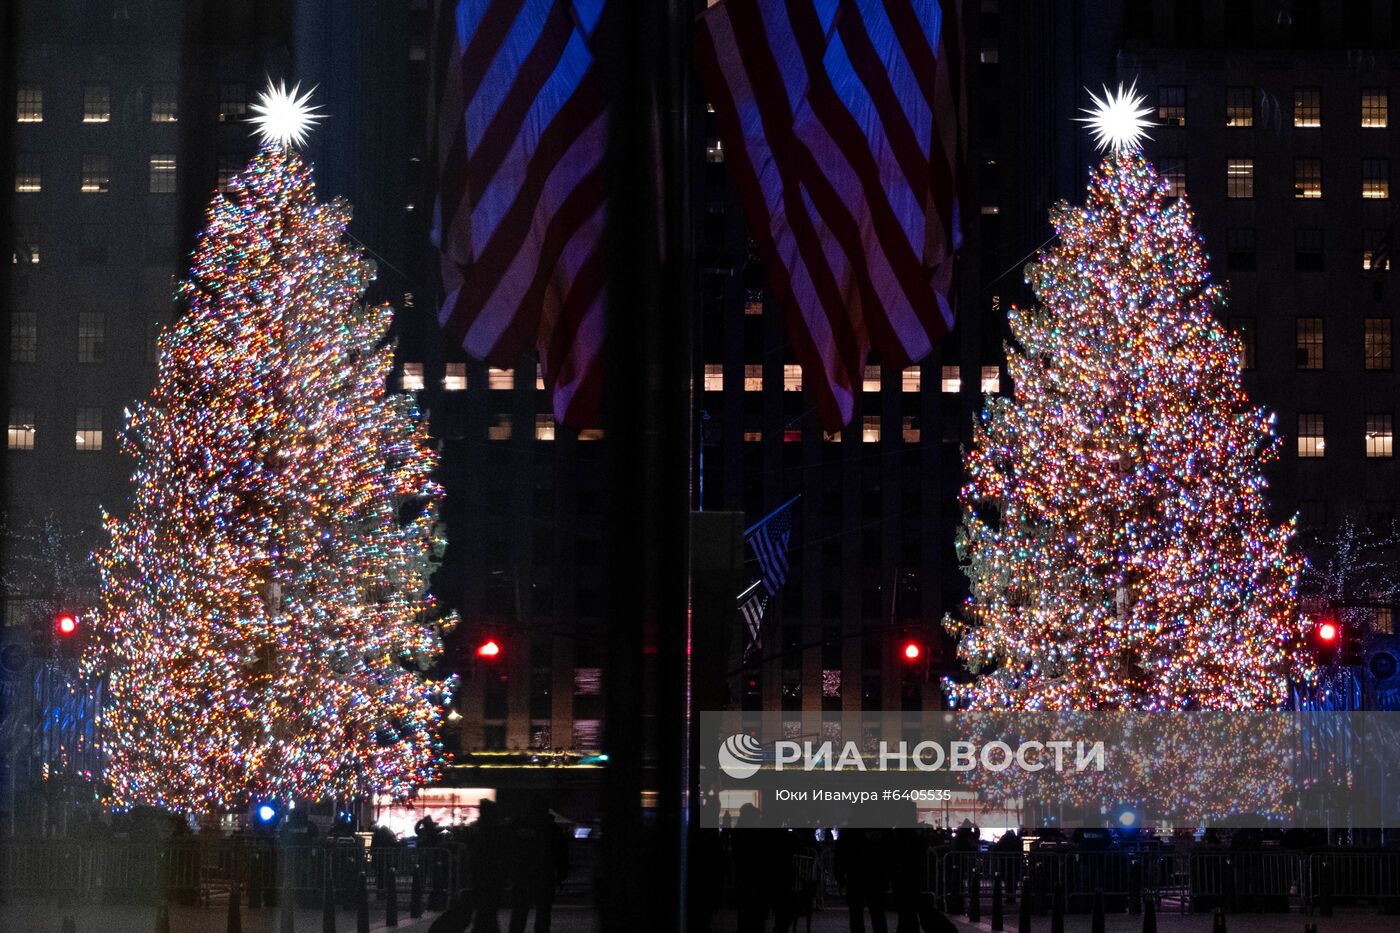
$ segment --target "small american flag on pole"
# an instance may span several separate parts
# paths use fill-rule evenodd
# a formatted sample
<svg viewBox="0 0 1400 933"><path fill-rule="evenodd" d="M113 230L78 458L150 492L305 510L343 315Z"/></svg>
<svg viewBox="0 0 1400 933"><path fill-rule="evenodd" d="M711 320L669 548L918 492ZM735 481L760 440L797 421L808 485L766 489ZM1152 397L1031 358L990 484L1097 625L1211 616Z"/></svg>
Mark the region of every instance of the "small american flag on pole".
<svg viewBox="0 0 1400 933"><path fill-rule="evenodd" d="M762 587L761 579L750 585L738 598L740 611L744 621L746 634L746 652L753 650L762 650L762 618L769 597Z"/></svg>
<svg viewBox="0 0 1400 933"><path fill-rule="evenodd" d="M756 523L745 530L744 535L753 551L761 572L761 583L766 594L771 596L776 593L786 580L789 564L787 553L792 527L792 507L799 497L795 496Z"/></svg>

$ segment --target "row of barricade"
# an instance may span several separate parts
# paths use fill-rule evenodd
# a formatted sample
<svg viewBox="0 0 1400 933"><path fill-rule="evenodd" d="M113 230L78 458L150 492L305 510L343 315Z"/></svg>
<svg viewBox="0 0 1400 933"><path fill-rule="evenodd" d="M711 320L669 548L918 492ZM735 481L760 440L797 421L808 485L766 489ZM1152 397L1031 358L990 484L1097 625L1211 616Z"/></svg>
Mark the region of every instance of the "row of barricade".
<svg viewBox="0 0 1400 933"><path fill-rule="evenodd" d="M372 896L384 900L391 882L402 892L418 884L431 903L442 902L462 885L462 858L456 847L365 847L356 841L290 846L267 843L209 846L195 842L153 843L8 840L0 844L0 896L36 900L79 900L95 903L170 903L204 906L225 900L235 887L255 906L274 906L282 897L294 898L299 906L318 906L328 890L339 903L351 903L363 872Z"/></svg>
<svg viewBox="0 0 1400 933"><path fill-rule="evenodd" d="M1183 851L1159 850L1086 852L1073 851L975 852L932 850L927 861L926 890L949 912L962 912L972 896L989 902L994 881L998 876L1008 899L1026 895L1038 913L1047 910L1056 891L1063 892L1068 911L1087 911L1096 896L1102 895L1109 910L1135 909L1147 895L1159 906L1174 906L1183 911L1273 911L1329 912L1333 906L1372 906L1386 913L1400 912L1400 851Z"/></svg>

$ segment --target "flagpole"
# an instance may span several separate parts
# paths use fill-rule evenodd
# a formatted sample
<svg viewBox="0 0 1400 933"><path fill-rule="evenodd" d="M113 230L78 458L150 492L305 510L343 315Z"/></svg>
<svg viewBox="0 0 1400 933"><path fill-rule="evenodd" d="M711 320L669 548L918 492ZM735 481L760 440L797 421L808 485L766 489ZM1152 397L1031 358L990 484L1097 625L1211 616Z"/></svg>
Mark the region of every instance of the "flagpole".
<svg viewBox="0 0 1400 933"><path fill-rule="evenodd" d="M766 516L744 530L743 534L747 536L797 501L801 496L800 492L766 515Z"/></svg>

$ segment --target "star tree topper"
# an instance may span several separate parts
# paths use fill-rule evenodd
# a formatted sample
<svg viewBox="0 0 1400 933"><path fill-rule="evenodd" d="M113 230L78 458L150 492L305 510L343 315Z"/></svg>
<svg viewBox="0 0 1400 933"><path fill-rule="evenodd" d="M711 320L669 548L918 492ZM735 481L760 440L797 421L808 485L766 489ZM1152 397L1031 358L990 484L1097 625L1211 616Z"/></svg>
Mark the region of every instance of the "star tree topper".
<svg viewBox="0 0 1400 933"><path fill-rule="evenodd" d="M320 108L308 105L314 87L299 96L299 83L289 91L282 80L275 85L270 81L251 108L255 115L248 120L255 126L254 132L263 145L298 146L305 142L309 132L324 115L316 112Z"/></svg>
<svg viewBox="0 0 1400 933"><path fill-rule="evenodd" d="M1079 109L1090 116L1073 119L1088 124L1098 149L1106 149L1115 154L1140 147L1141 139L1151 139L1144 129L1155 124L1145 118L1152 113L1152 108L1145 106L1145 97L1136 93L1135 82L1126 91L1120 83L1116 93L1104 86L1102 98L1086 89L1095 106Z"/></svg>

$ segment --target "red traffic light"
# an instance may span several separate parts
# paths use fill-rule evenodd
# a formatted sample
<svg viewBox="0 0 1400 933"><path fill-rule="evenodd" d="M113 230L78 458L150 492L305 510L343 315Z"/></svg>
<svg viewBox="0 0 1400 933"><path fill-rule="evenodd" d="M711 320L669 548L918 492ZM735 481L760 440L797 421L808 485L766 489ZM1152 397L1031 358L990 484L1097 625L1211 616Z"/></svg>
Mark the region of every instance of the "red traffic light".
<svg viewBox="0 0 1400 933"><path fill-rule="evenodd" d="M1330 644L1336 641L1339 635L1339 630L1336 624L1330 621L1324 621L1317 627L1317 637L1322 643Z"/></svg>
<svg viewBox="0 0 1400 933"><path fill-rule="evenodd" d="M75 633L78 626L77 619L71 615L66 614L58 617L56 621L56 629L59 634L65 636L69 636Z"/></svg>
<svg viewBox="0 0 1400 933"><path fill-rule="evenodd" d="M476 656L483 658L496 658L501 652L501 648L495 640L489 639L476 648Z"/></svg>
<svg viewBox="0 0 1400 933"><path fill-rule="evenodd" d="M902 649L902 656L908 661L916 661L921 657L922 651L921 646L915 642L907 642Z"/></svg>

